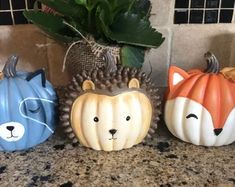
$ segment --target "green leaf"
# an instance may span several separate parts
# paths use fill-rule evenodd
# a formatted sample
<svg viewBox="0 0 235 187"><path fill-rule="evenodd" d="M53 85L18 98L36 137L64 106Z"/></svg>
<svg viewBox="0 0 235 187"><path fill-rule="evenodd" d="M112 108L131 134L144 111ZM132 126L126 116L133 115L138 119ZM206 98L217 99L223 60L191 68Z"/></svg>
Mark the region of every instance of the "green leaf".
<svg viewBox="0 0 235 187"><path fill-rule="evenodd" d="M79 5L81 5L86 6L87 4L87 0L75 0L75 2Z"/></svg>
<svg viewBox="0 0 235 187"><path fill-rule="evenodd" d="M119 12L120 11L121 11L125 12L129 10L135 0L108 0L110 4L110 5L112 8L112 15L113 13L115 14Z"/></svg>
<svg viewBox="0 0 235 187"><path fill-rule="evenodd" d="M130 9L130 12L136 14L137 14L142 18L147 17L149 18L151 10L152 6L151 8L151 4L150 0L135 0L135 1Z"/></svg>
<svg viewBox="0 0 235 187"><path fill-rule="evenodd" d="M53 38L63 42L69 42L80 39L76 34L75 32L71 31L71 29L64 24L62 18L58 16L41 12L28 11L24 11L24 16L30 21L36 25Z"/></svg>
<svg viewBox="0 0 235 187"><path fill-rule="evenodd" d="M139 68L141 68L144 62L145 50L144 48L139 47L135 47L127 45L126 45L121 48L121 61L124 66Z"/></svg>
<svg viewBox="0 0 235 187"><path fill-rule="evenodd" d="M109 39L110 43L114 43L113 40L112 40L108 37L110 32L109 27L109 25L106 19L104 18L106 18L105 11L103 9L99 8L98 7L96 17L97 27L100 32L101 34L102 32L103 40L104 40L108 41Z"/></svg>
<svg viewBox="0 0 235 187"><path fill-rule="evenodd" d="M110 28L108 28L104 23L102 26L103 29L106 35L106 36L120 44L127 44L151 48L152 47L157 47L161 45L163 43L164 39L161 33L157 32L156 29L152 28L148 19L141 19L138 15L134 14L126 13L118 16L114 21Z"/></svg>
<svg viewBox="0 0 235 187"><path fill-rule="evenodd" d="M84 23L84 20L87 16L87 12L86 8L74 2L74 0L38 0L38 1L47 6L53 9L57 12L69 18L75 19L76 20L80 20L82 18Z"/></svg>

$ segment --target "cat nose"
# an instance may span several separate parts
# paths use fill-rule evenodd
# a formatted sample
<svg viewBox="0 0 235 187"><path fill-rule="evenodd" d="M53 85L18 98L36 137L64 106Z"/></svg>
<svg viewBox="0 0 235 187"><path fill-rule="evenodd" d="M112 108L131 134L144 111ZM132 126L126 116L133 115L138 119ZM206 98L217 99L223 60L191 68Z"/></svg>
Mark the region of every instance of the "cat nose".
<svg viewBox="0 0 235 187"><path fill-rule="evenodd" d="M6 126L7 130L12 131L14 131L12 130L16 127L12 126Z"/></svg>
<svg viewBox="0 0 235 187"><path fill-rule="evenodd" d="M221 133L223 129L221 128L217 129L214 129L214 132L217 137L220 133Z"/></svg>
<svg viewBox="0 0 235 187"><path fill-rule="evenodd" d="M118 131L116 129L112 129L108 131L113 135Z"/></svg>

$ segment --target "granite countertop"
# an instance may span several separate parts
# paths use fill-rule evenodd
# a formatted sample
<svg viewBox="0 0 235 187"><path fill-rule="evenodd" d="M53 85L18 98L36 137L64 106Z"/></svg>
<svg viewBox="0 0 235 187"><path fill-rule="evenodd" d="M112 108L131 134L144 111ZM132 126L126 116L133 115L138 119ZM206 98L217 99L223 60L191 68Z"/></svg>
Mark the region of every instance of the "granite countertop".
<svg viewBox="0 0 235 187"><path fill-rule="evenodd" d="M36 147L24 152L0 153L0 187L43 186L60 186L64 187L77 186L88 187L97 186L135 186L133 187L155 186L235 186L235 142L231 145L217 148L208 148L185 143L177 139L170 135L163 125L161 125L156 136L152 140L129 149L116 152L95 151L78 145L71 144L69 140L60 134L61 129L59 128L54 136L44 143Z"/></svg>

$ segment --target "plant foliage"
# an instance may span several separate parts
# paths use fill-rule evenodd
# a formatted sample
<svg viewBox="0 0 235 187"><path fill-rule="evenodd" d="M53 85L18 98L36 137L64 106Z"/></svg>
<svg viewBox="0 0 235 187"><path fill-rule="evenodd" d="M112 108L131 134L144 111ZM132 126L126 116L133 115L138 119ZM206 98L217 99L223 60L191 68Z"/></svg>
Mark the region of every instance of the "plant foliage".
<svg viewBox="0 0 235 187"><path fill-rule="evenodd" d="M72 28L65 24L65 22L71 25L78 30L83 36L88 37L92 36L97 41L107 45L119 45L123 48L121 56L123 64L138 67L143 63L144 55L143 51L147 48L157 48L163 43L164 39L161 34L152 27L149 20L151 7L150 0L39 0L37 1L51 8L56 11L56 14L48 13L36 10L30 11L25 11L24 14L27 19L39 27L50 36L62 42L70 42L82 39L81 35L73 30ZM133 58L138 62L134 63L128 56Z"/></svg>

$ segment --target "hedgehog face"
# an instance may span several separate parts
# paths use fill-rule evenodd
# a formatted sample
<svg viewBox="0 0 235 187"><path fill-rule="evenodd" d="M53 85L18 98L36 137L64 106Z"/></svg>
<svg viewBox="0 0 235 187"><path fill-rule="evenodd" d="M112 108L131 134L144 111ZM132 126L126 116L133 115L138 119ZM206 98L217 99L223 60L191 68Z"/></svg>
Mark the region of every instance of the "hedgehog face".
<svg viewBox="0 0 235 187"><path fill-rule="evenodd" d="M100 85L93 75L98 73L94 71L94 73L89 75L89 77L94 77L93 79L89 78L84 80L80 75L73 79L72 85L68 86L65 95L66 99L65 99L61 108L62 113L61 117L62 125L66 127L65 131L74 142L78 141L86 147L90 147L96 150L101 150L108 151L119 150L131 147L141 142L149 132L152 120L156 122L156 109L159 105L156 102L156 97L150 97L157 92L151 88L146 86L143 90L139 85L148 85L141 79L142 74L132 75L123 81L123 79L118 80L119 75L118 71L115 76L107 75L103 75L103 81L101 75ZM128 72L124 68L123 72L128 76ZM115 90L109 89L109 85L116 89ZM147 95L147 91L152 93ZM85 73L81 76L86 77ZM112 80L113 84L109 84ZM154 102L156 106L152 106Z"/></svg>
<svg viewBox="0 0 235 187"><path fill-rule="evenodd" d="M143 93L136 91L132 91L119 94L115 96L100 95L93 93L88 93L84 94L77 99L74 103L72 107L71 114L71 125L76 135L79 139L81 143L89 147L91 147L97 150L104 150L106 151L123 149L123 147L127 148L131 147L136 144L140 143L147 134L150 126L152 115L152 109L150 101Z"/></svg>

